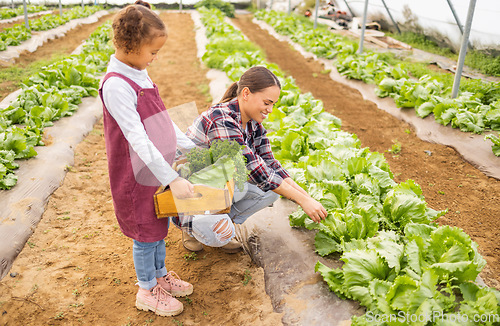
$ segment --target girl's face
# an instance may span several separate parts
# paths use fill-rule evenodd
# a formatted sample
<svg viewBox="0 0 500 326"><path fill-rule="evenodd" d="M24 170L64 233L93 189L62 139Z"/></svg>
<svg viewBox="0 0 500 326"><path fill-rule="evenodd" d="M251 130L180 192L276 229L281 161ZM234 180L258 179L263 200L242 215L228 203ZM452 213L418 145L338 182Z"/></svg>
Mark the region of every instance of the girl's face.
<svg viewBox="0 0 500 326"><path fill-rule="evenodd" d="M130 66L134 68L139 70L143 70L147 68L152 62L158 58L158 53L165 43L168 37L165 36L158 36L153 38L151 42L146 43L141 46L138 52L134 52L126 54L123 61Z"/></svg>
<svg viewBox="0 0 500 326"><path fill-rule="evenodd" d="M241 92L239 98L240 107L242 115L243 125L245 126L249 120L253 120L261 124L266 117L267 119L267 115L272 112L273 106L278 100L280 93L280 88L275 85L264 89L258 92L252 93L246 86Z"/></svg>

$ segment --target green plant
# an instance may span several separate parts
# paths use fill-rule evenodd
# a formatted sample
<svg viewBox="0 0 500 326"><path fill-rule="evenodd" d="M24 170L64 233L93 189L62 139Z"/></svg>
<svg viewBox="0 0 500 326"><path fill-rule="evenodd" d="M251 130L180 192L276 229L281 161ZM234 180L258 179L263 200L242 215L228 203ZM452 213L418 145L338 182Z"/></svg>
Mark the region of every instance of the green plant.
<svg viewBox="0 0 500 326"><path fill-rule="evenodd" d="M245 286L249 283L252 278L252 277L249 270L245 270L244 275L243 281L242 282L244 286L245 284Z"/></svg>
<svg viewBox="0 0 500 326"><path fill-rule="evenodd" d="M194 7L197 9L203 7L210 9L214 8L218 9L224 13L227 17L234 18L235 16L235 10L234 5L231 4L231 3L220 0L204 0L197 2Z"/></svg>
<svg viewBox="0 0 500 326"><path fill-rule="evenodd" d="M394 140L390 150L387 150L391 153L395 155L400 153L402 149L402 146L400 142L396 140Z"/></svg>
<svg viewBox="0 0 500 326"><path fill-rule="evenodd" d="M196 252L190 252L192 253L187 254L189 253L184 254L184 259L187 261L191 260L193 261L198 259Z"/></svg>

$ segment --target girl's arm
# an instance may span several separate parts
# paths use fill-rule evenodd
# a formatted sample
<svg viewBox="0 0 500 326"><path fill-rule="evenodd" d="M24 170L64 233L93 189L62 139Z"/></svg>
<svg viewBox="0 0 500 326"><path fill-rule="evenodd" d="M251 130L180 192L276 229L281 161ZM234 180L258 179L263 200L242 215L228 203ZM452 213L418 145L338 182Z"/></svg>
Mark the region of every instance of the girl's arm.
<svg viewBox="0 0 500 326"><path fill-rule="evenodd" d="M137 97L134 91L127 82L117 77L111 77L103 84L103 99L107 110L117 123L126 139L132 148L160 182L162 185L166 186L180 176L177 173L163 157L159 150L156 148L146 133L144 126L136 109L137 101Z"/></svg>
<svg viewBox="0 0 500 326"><path fill-rule="evenodd" d="M327 217L327 212L325 208L319 202L314 199L304 191L301 191L295 187L291 185L289 181L284 181L288 179L286 179L281 183L281 185L273 190L274 192L287 198L295 202L300 205L306 214L315 222L319 222ZM298 185L296 186L302 190Z"/></svg>
<svg viewBox="0 0 500 326"><path fill-rule="evenodd" d="M197 147L196 146L192 140L186 136L186 134L180 130L180 128L172 121L176 135L177 139L177 146L183 154L187 153L191 149L195 147Z"/></svg>

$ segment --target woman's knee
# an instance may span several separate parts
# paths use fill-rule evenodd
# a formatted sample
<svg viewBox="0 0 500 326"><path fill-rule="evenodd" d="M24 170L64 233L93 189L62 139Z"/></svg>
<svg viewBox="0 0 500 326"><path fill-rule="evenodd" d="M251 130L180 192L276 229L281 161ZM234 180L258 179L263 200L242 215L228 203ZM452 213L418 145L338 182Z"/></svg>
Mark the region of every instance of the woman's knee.
<svg viewBox="0 0 500 326"><path fill-rule="evenodd" d="M235 235L235 229L234 225L231 220L227 215L222 215L222 217L213 223L210 227L210 229L200 230L196 231L193 227L193 234L199 241L208 246L213 247L220 247L226 245Z"/></svg>

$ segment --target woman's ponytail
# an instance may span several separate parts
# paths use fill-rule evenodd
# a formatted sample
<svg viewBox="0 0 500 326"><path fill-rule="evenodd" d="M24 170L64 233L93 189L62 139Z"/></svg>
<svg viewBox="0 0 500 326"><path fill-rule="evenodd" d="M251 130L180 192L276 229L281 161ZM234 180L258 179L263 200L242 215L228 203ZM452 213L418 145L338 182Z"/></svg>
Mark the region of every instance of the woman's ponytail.
<svg viewBox="0 0 500 326"><path fill-rule="evenodd" d="M241 76L239 81L232 84L226 91L222 99L219 103L223 103L231 101L234 98L238 96L245 87L249 89L251 93L256 93L261 91L266 88L273 86L278 86L281 90L281 85L279 79L268 69L262 66L254 66L249 69Z"/></svg>
<svg viewBox="0 0 500 326"><path fill-rule="evenodd" d="M238 93L238 83L236 82L234 82L226 91L221 100L220 103L223 103L231 101L233 98L237 97Z"/></svg>

